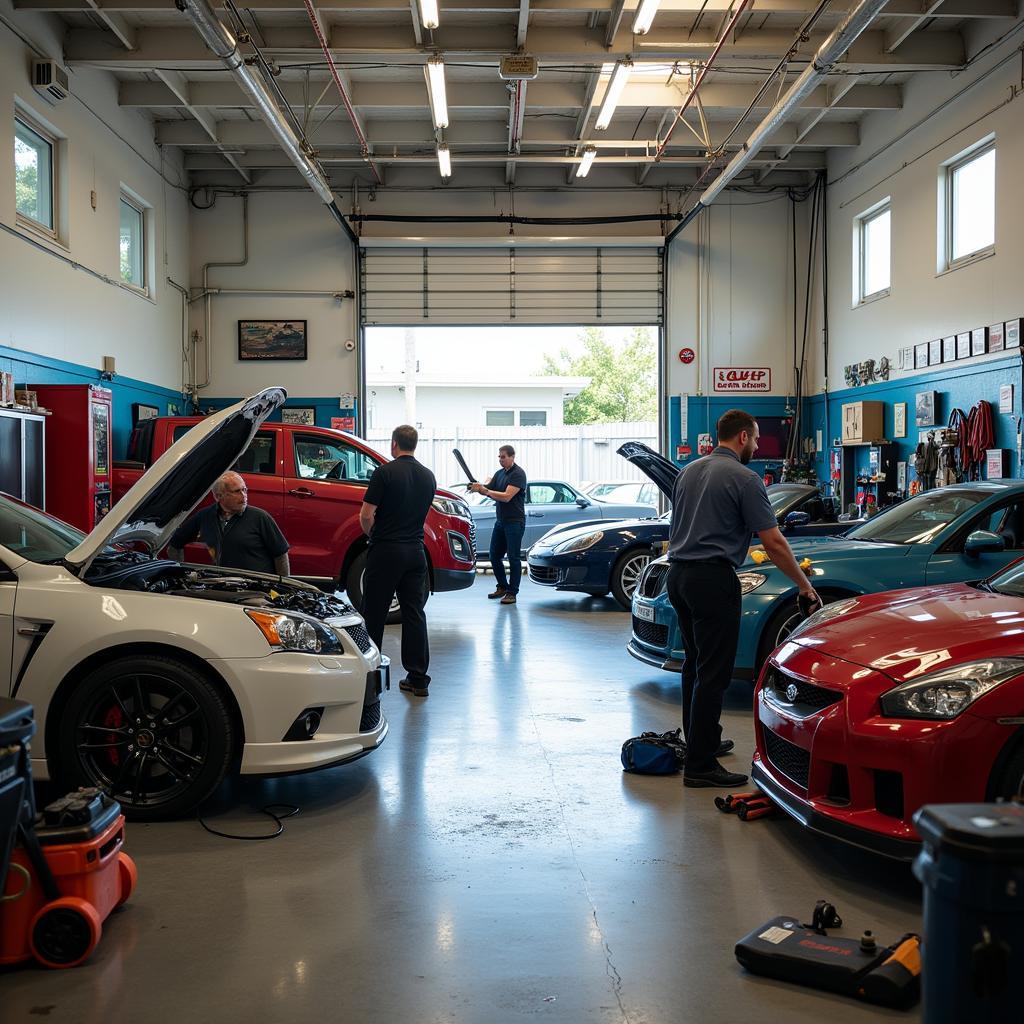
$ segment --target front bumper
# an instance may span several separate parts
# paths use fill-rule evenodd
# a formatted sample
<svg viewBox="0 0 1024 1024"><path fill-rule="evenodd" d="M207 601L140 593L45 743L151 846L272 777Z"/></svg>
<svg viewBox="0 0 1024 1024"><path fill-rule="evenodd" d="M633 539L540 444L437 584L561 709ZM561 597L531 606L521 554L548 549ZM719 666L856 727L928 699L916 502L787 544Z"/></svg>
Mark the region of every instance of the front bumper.
<svg viewBox="0 0 1024 1024"><path fill-rule="evenodd" d="M610 567L608 559L590 552L555 554L531 550L527 561L530 580L538 585L552 587L558 590L606 593L610 588Z"/></svg>
<svg viewBox="0 0 1024 1024"><path fill-rule="evenodd" d="M475 567L464 569L440 569L435 567L433 571L434 585L434 592L448 592L466 589L472 586L476 578L476 572Z"/></svg>
<svg viewBox="0 0 1024 1024"><path fill-rule="evenodd" d="M646 647L637 641L635 637L627 645L627 651L631 656L644 663L663 670L674 672L681 672L683 665L682 660L667 658L662 654Z"/></svg>

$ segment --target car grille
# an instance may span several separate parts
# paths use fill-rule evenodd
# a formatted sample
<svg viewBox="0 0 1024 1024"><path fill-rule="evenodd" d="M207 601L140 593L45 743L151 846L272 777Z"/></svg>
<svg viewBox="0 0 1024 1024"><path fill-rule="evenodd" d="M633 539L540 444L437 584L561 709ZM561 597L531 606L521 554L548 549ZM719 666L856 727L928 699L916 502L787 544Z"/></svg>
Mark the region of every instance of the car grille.
<svg viewBox="0 0 1024 1024"><path fill-rule="evenodd" d="M831 706L841 701L843 696L841 692L827 689L804 681L775 669L771 669L766 689L773 702L783 705L798 716L805 717ZM791 687L795 687L795 694L791 697L788 692Z"/></svg>
<svg viewBox="0 0 1024 1024"><path fill-rule="evenodd" d="M769 762L779 771L799 786L806 789L808 785L810 760L810 753L782 738L770 730L764 729L765 751Z"/></svg>
<svg viewBox="0 0 1024 1024"><path fill-rule="evenodd" d="M356 624L343 627L361 653L366 653L371 649L372 643L367 630L363 624Z"/></svg>
<svg viewBox="0 0 1024 1024"><path fill-rule="evenodd" d="M471 518L468 524L468 535L471 549L470 553L473 561L476 561L477 551L477 542L476 544L477 532L475 523Z"/></svg>
<svg viewBox="0 0 1024 1024"><path fill-rule="evenodd" d="M657 647L665 647L668 642L668 627L666 626L640 619L634 616L632 620L632 627L634 636L643 643Z"/></svg>
<svg viewBox="0 0 1024 1024"><path fill-rule="evenodd" d="M375 730L380 724L381 720L381 707L379 699L375 699L372 703L366 704L364 706L359 727L359 732L367 732Z"/></svg>
<svg viewBox="0 0 1024 1024"><path fill-rule="evenodd" d="M670 567L664 563L649 566L637 589L641 596L649 598L656 597L663 590L665 581Z"/></svg>
<svg viewBox="0 0 1024 1024"><path fill-rule="evenodd" d="M529 573L531 580L541 584L556 584L558 580L559 570L555 568L530 564L529 567Z"/></svg>

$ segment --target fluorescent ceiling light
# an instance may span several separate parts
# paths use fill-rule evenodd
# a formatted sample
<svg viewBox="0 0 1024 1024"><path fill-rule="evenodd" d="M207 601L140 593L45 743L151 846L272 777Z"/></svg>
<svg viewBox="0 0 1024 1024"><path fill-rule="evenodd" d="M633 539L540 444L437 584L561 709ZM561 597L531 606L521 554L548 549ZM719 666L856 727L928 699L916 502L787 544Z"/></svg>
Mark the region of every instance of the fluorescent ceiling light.
<svg viewBox="0 0 1024 1024"><path fill-rule="evenodd" d="M444 63L440 55L429 59L425 65L425 74L434 127L440 129L447 127L449 122L446 94Z"/></svg>
<svg viewBox="0 0 1024 1024"><path fill-rule="evenodd" d="M437 145L437 154L440 174L442 178L446 179L451 177L452 172L451 165L451 158L448 144L442 143Z"/></svg>
<svg viewBox="0 0 1024 1024"><path fill-rule="evenodd" d="M603 130L607 129L628 79L633 66L632 61L624 59L616 62L606 89L595 124L596 130Z"/></svg>
<svg viewBox="0 0 1024 1024"><path fill-rule="evenodd" d="M584 147L582 157L577 168L576 177L582 178L586 177L595 159L597 151L596 147L592 145Z"/></svg>
<svg viewBox="0 0 1024 1024"><path fill-rule="evenodd" d="M640 35L646 34L651 27L655 15L659 6L660 0L642 0L634 19L632 29L633 34Z"/></svg>
<svg viewBox="0 0 1024 1024"><path fill-rule="evenodd" d="M419 5L421 21L423 26L428 29L436 29L439 25L439 13L437 0L419 0Z"/></svg>

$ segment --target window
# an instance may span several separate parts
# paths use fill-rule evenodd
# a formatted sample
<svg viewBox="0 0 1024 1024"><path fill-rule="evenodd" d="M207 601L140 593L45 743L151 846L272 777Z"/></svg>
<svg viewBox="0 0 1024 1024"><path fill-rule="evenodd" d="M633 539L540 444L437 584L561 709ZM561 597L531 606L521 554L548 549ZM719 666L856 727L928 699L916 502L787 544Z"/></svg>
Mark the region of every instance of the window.
<svg viewBox="0 0 1024 1024"><path fill-rule="evenodd" d="M993 248L995 239L995 143L991 140L946 164L944 177L945 207L944 257L945 268L951 268L973 257L985 254Z"/></svg>
<svg viewBox="0 0 1024 1024"><path fill-rule="evenodd" d="M276 473L275 454L275 438L273 433L260 431L256 436L245 451L232 468L235 472L251 474L268 474L272 475Z"/></svg>
<svg viewBox="0 0 1024 1024"><path fill-rule="evenodd" d="M566 485L555 482L550 483L534 484L528 486L528 492L527 501L532 504L570 504L576 502L576 495Z"/></svg>
<svg viewBox="0 0 1024 1024"><path fill-rule="evenodd" d="M542 410L521 410L519 416L520 426L547 426L547 412Z"/></svg>
<svg viewBox="0 0 1024 1024"><path fill-rule="evenodd" d="M855 304L889 295L891 264L890 229L891 219L890 200L888 198L856 219L855 242L857 257L855 261Z"/></svg>
<svg viewBox="0 0 1024 1024"><path fill-rule="evenodd" d="M309 479L366 483L378 465L377 461L359 450L347 445L306 435L296 437L294 445L295 460L298 476Z"/></svg>
<svg viewBox="0 0 1024 1024"><path fill-rule="evenodd" d="M38 128L31 126L20 118L15 118L14 147L16 206L17 214L35 226L44 228L50 233L55 233L54 186L55 140Z"/></svg>
<svg viewBox="0 0 1024 1024"><path fill-rule="evenodd" d="M514 410L486 410L486 426L514 426Z"/></svg>
<svg viewBox="0 0 1024 1024"><path fill-rule="evenodd" d="M120 273L122 282L143 290L146 286L145 263L145 214L142 208L122 194L120 202Z"/></svg>

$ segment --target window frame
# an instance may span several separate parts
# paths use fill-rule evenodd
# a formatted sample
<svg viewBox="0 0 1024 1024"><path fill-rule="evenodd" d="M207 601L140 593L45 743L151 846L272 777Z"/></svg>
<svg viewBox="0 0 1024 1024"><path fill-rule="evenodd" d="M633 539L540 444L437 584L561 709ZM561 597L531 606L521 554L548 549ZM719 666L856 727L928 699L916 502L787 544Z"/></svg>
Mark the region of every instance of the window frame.
<svg viewBox="0 0 1024 1024"><path fill-rule="evenodd" d="M549 426L548 419L549 410L545 408L527 408L525 409L519 409L517 413L518 421L518 426ZM523 424L522 419L524 413L532 415L540 415L544 417L544 422L535 424Z"/></svg>
<svg viewBox="0 0 1024 1024"><path fill-rule="evenodd" d="M19 107L14 112L14 138L17 139L17 127L19 123L50 147L50 210L52 225L48 225L17 210L17 203L15 200L16 222L18 226L40 234L56 242L60 241L59 167L60 163L60 139L30 114Z"/></svg>
<svg viewBox="0 0 1024 1024"><path fill-rule="evenodd" d="M493 408L485 408L485 426L490 427L514 427L516 424L516 411L514 408L497 407ZM489 422L489 418L492 413L501 413L511 416L511 422L507 423L499 423L493 424Z"/></svg>
<svg viewBox="0 0 1024 1024"><path fill-rule="evenodd" d="M853 237L854 251L854 279L853 286L855 307L887 297L891 294L892 280L892 206L891 196L886 197L855 217ZM871 292L866 292L867 262L866 228L874 221L887 213L890 219L889 269L889 284L884 288Z"/></svg>
<svg viewBox="0 0 1024 1024"><path fill-rule="evenodd" d="M119 260L119 282L120 286L146 297L151 297L149 247L150 249L150 207L135 193L121 184L119 192L118 250ZM126 279L120 274L120 221L121 203L126 205L139 214L140 228L140 262L142 277L142 285Z"/></svg>
<svg viewBox="0 0 1024 1024"><path fill-rule="evenodd" d="M954 215L954 176L960 170L991 152L995 154L996 140L994 135L989 135L944 163L940 175L940 213L943 230L940 258L940 273L954 270L993 255L995 251L995 232L997 221L995 209L995 169L993 166L993 220L992 227L993 241L989 245L957 257L953 257Z"/></svg>

